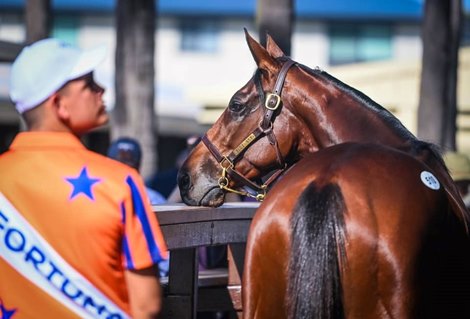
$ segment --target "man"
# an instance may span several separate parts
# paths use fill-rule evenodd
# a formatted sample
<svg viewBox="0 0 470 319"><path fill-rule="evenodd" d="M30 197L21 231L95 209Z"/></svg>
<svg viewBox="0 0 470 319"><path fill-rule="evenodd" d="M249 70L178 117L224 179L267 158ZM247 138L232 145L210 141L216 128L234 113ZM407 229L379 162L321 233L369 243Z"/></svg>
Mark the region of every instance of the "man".
<svg viewBox="0 0 470 319"><path fill-rule="evenodd" d="M54 39L45 39L24 48L12 65L10 95L27 126L27 132L21 132L14 139L9 150L0 157L0 318L155 318L161 309L161 293L157 264L167 258L166 246L156 218L151 210L142 180L136 171L123 164L87 150L78 139L81 135L107 122L108 118L102 98L104 89L93 80L93 71L106 54L102 48L83 51Z"/></svg>

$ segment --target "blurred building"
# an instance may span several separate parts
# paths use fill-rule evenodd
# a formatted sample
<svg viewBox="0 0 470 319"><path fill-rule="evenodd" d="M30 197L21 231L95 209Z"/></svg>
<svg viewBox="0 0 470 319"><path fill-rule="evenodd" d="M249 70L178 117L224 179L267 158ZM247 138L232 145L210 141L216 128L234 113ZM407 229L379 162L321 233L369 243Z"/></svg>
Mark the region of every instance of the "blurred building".
<svg viewBox="0 0 470 319"><path fill-rule="evenodd" d="M221 1L217 0L158 0L158 18L156 36L156 108L161 148L189 135L204 133L226 106L232 94L248 80L256 67L245 42L243 28L247 28L252 35L257 38L254 22L255 18L256 0ZM421 55L420 23L422 18L423 1L411 0L378 1L373 0L295 0L296 18L292 42L292 58L310 67L319 66L338 78L362 91L397 115L411 131L416 132L416 113L418 104ZM111 110L114 103L114 59L113 50L115 46L114 15L114 0L53 0L54 16L53 35L86 48L104 42L110 49L110 55L97 76L106 85L108 92L106 98L108 106ZM470 49L462 49L461 56L458 104L461 112L459 116L459 148L470 150L470 93L468 89L470 82ZM0 0L0 40L21 43L25 37L23 10L25 0ZM18 117L8 99L8 63L0 63L0 138L5 141L0 146L1 152L18 128ZM467 22L464 43L470 44L469 25ZM467 11L470 7L470 0L465 0Z"/></svg>

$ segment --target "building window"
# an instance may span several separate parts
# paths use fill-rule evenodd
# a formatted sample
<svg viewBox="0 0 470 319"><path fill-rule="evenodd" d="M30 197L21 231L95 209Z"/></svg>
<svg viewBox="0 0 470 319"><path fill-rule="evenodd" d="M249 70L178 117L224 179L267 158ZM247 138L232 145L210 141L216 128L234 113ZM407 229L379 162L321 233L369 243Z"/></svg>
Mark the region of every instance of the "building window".
<svg viewBox="0 0 470 319"><path fill-rule="evenodd" d="M180 47L182 51L191 52L213 53L217 51L218 47L218 28L216 23L206 22L190 21L186 21L181 24L181 43Z"/></svg>
<svg viewBox="0 0 470 319"><path fill-rule="evenodd" d="M330 50L329 61L331 65L336 65L350 63L389 59L392 57L392 50L391 27L382 25L334 25L329 28L330 38Z"/></svg>
<svg viewBox="0 0 470 319"><path fill-rule="evenodd" d="M60 15L62 16L55 16L54 19L52 31L52 36L59 39L64 41L72 45L77 45L78 40L79 22L79 18L75 16L66 16Z"/></svg>

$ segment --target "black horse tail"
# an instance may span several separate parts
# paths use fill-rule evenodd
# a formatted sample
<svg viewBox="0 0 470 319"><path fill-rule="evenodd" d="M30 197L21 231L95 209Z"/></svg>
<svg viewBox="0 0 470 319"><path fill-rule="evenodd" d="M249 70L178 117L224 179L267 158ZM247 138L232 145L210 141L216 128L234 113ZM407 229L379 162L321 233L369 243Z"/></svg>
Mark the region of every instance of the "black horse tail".
<svg viewBox="0 0 470 319"><path fill-rule="evenodd" d="M339 186L335 184L330 184L320 187L313 182L303 191L298 201L294 212L291 218L292 239L291 254L289 264L289 276L287 300L288 314L289 319L319 318L323 319L336 318L344 318L344 311L342 299L342 291L340 277L340 259L343 266L346 259L344 244L345 235L344 220L344 212L345 208L344 199Z"/></svg>

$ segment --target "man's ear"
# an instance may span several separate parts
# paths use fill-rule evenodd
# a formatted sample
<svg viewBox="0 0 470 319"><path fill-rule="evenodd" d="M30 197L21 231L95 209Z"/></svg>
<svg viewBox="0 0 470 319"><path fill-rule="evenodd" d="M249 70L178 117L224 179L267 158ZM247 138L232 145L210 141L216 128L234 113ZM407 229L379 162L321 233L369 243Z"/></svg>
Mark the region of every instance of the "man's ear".
<svg viewBox="0 0 470 319"><path fill-rule="evenodd" d="M50 96L48 100L48 104L51 109L50 111L55 113L58 118L63 121L68 121L69 117L70 119L70 114L68 110L67 106L63 97L59 92L56 92Z"/></svg>

